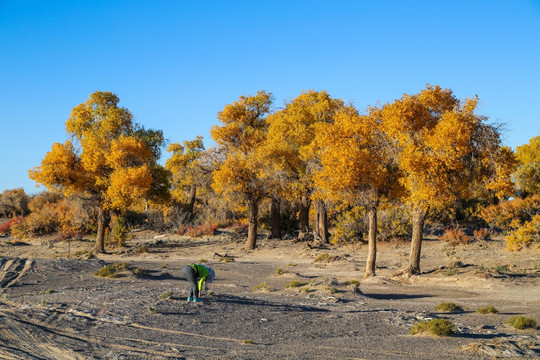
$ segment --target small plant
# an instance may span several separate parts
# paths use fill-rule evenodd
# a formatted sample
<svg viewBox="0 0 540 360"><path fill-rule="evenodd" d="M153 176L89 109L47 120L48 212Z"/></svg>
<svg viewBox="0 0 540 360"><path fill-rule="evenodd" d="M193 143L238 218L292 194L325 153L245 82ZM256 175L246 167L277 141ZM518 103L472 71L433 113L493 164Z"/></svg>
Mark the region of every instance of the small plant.
<svg viewBox="0 0 540 360"><path fill-rule="evenodd" d="M126 263L112 263L114 264L109 264L103 267L94 273L94 275L99 277L116 278L119 276L118 272L129 268L129 265Z"/></svg>
<svg viewBox="0 0 540 360"><path fill-rule="evenodd" d="M144 253L148 253L149 251L148 246L146 245L142 245L138 247L134 250L134 252L136 255L140 255Z"/></svg>
<svg viewBox="0 0 540 360"><path fill-rule="evenodd" d="M476 240L489 240L491 237L491 232L490 230L485 228L480 228L482 229L477 229L473 231L473 235Z"/></svg>
<svg viewBox="0 0 540 360"><path fill-rule="evenodd" d="M360 285L360 281L355 279L351 280L348 280L343 283L345 285Z"/></svg>
<svg viewBox="0 0 540 360"><path fill-rule="evenodd" d="M124 217L119 216L114 218L113 223L112 233L111 234L113 239L117 242L118 246L123 247L128 239L130 230L126 220Z"/></svg>
<svg viewBox="0 0 540 360"><path fill-rule="evenodd" d="M437 310L441 312L454 312L463 311L463 308L460 306L454 303L449 303L443 302L436 307L436 311Z"/></svg>
<svg viewBox="0 0 540 360"><path fill-rule="evenodd" d="M441 273L445 276L450 276L454 275L458 273L458 268L451 268L446 270Z"/></svg>
<svg viewBox="0 0 540 360"><path fill-rule="evenodd" d="M537 325L536 321L534 319L528 318L521 316L515 316L510 319L505 323L509 325L510 325L516 329L521 330L531 328L531 329L535 329Z"/></svg>
<svg viewBox="0 0 540 360"><path fill-rule="evenodd" d="M449 228L443 233L444 234L437 239L441 241L445 241L449 244L453 246L460 245L458 244L466 245L472 242L473 240L471 237L467 236L463 230L459 228Z"/></svg>
<svg viewBox="0 0 540 360"><path fill-rule="evenodd" d="M270 291L270 287L266 282L262 282L252 288L253 293L254 292L261 291Z"/></svg>
<svg viewBox="0 0 540 360"><path fill-rule="evenodd" d="M334 294L338 292L338 289L336 287L330 286L328 287L326 287L325 290L331 294Z"/></svg>
<svg viewBox="0 0 540 360"><path fill-rule="evenodd" d="M160 274L161 277L169 277L171 276L169 272L165 271L162 271Z"/></svg>
<svg viewBox="0 0 540 360"><path fill-rule="evenodd" d="M42 291L38 294L41 295L54 293L54 290L50 289L49 289Z"/></svg>
<svg viewBox="0 0 540 360"><path fill-rule="evenodd" d="M247 340L242 340L242 344L246 345L250 345L254 344L254 341L249 339L245 339Z"/></svg>
<svg viewBox="0 0 540 360"><path fill-rule="evenodd" d="M148 271L143 268L139 267L137 268L135 268L132 272L136 277L141 278L139 277L144 277L148 276Z"/></svg>
<svg viewBox="0 0 540 360"><path fill-rule="evenodd" d="M163 299L170 299L172 295L172 291L169 290L165 292L160 295L160 298Z"/></svg>
<svg viewBox="0 0 540 360"><path fill-rule="evenodd" d="M220 257L218 261L221 262L230 263L228 262L233 262L235 261L233 257L227 256L222 256L224 257Z"/></svg>
<svg viewBox="0 0 540 360"><path fill-rule="evenodd" d="M446 257L450 257L456 254L455 250L452 248L447 248L445 247L441 250Z"/></svg>
<svg viewBox="0 0 540 360"><path fill-rule="evenodd" d="M289 273L289 271L281 269L282 268L278 268L277 270L276 268L276 276L278 276L282 275L286 273Z"/></svg>
<svg viewBox="0 0 540 360"><path fill-rule="evenodd" d="M209 261L207 259L201 258L198 262L202 264L206 263Z"/></svg>
<svg viewBox="0 0 540 360"><path fill-rule="evenodd" d="M499 274L503 274L509 272L509 268L508 265L498 265L495 267L495 271L499 273Z"/></svg>
<svg viewBox="0 0 540 360"><path fill-rule="evenodd" d="M339 257L338 256L334 256L327 253L323 253L319 255L312 261L315 263L327 263L335 261L339 259Z"/></svg>
<svg viewBox="0 0 540 360"><path fill-rule="evenodd" d="M302 282L294 280L285 286L287 288L298 288L307 285L307 283L306 282Z"/></svg>
<svg viewBox="0 0 540 360"><path fill-rule="evenodd" d="M490 306L483 307L477 310L477 313L482 314L495 314L499 312L494 306L490 305Z"/></svg>
<svg viewBox="0 0 540 360"><path fill-rule="evenodd" d="M455 327L452 322L446 319L431 319L433 320L419 322L414 325L410 332L411 335L419 334L423 333L428 332L436 336L452 336L455 332Z"/></svg>
<svg viewBox="0 0 540 360"><path fill-rule="evenodd" d="M163 263L160 267L160 269L164 269L168 267L168 263Z"/></svg>
<svg viewBox="0 0 540 360"><path fill-rule="evenodd" d="M148 311L152 314L158 314L159 312L156 307L154 307L150 306L149 308L148 306Z"/></svg>
<svg viewBox="0 0 540 360"><path fill-rule="evenodd" d="M286 266L293 267L294 267L299 265L294 263L290 263Z"/></svg>
<svg viewBox="0 0 540 360"><path fill-rule="evenodd" d="M209 224L207 225L182 225L178 228L177 233L179 235L183 235L193 237L212 236L216 234L219 225L215 224Z"/></svg>

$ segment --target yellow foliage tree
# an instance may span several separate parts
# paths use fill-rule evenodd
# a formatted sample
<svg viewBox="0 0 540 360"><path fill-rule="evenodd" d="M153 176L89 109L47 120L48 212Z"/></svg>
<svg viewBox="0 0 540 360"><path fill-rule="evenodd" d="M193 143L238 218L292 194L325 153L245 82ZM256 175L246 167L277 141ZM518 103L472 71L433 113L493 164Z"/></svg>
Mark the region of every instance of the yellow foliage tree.
<svg viewBox="0 0 540 360"><path fill-rule="evenodd" d="M132 115L126 108L118 107L119 98L114 93L98 91L90 95L87 101L73 108L71 115L65 124L67 133L72 138L63 144L54 143L50 152L46 154L40 165L28 171L30 178L54 191L62 193L66 196L78 195L94 203L98 210L97 225L96 252L104 252L104 237L111 210L123 210L146 195L152 186L152 166L156 163L155 150L139 135L148 133L132 123Z"/></svg>
<svg viewBox="0 0 540 360"><path fill-rule="evenodd" d="M501 147L499 133L495 127L485 123L486 118L474 114L477 104L476 98L459 101L449 89L429 85L416 95L406 95L390 104L384 105L380 110L380 116L385 132L397 148L399 165L402 172L401 183L407 190L406 202L412 206L413 231L409 264L406 273L411 274L419 273L422 235L425 219L430 208L438 208L446 205L458 196L465 196L471 188L471 183L482 182L487 187L496 191L500 196L512 190L510 175L513 166L512 157L507 148Z"/></svg>
<svg viewBox="0 0 540 360"><path fill-rule="evenodd" d="M212 137L219 147L224 158L220 163L218 168L213 172L213 187L217 193L232 197L240 196L248 207L248 237L245 249L250 250L256 247L259 202L266 196L267 188L265 181L260 175L261 162L258 156L258 149L265 140L267 132L266 116L269 112L272 101L271 93L260 91L254 96L240 96L238 100L226 106L218 115L218 120L223 124L214 126L211 131Z"/></svg>
<svg viewBox="0 0 540 360"><path fill-rule="evenodd" d="M518 162L518 166L515 172L516 184L521 192L531 194L540 194L540 136L537 136L530 139L529 143L516 147L516 154Z"/></svg>
<svg viewBox="0 0 540 360"><path fill-rule="evenodd" d="M365 207L368 218L368 243L369 247L365 273L364 277L375 276L377 223L377 211L381 200L397 196L401 189L398 181L399 173L396 158L392 152L392 148L382 130L377 111L372 110L366 115L362 116L352 107L347 107L337 113L335 123L325 123L318 127L316 139L322 149L321 158L322 168L315 176L315 183L323 197L328 197L339 203L344 203L348 205Z"/></svg>
<svg viewBox="0 0 540 360"><path fill-rule="evenodd" d="M181 146L179 143L173 143L168 146L167 151L172 153L171 157L167 160L165 166L172 174L172 197L175 202L183 204L191 219L193 215L194 207L197 195L197 189L201 186L201 182L205 177L205 172L201 163L201 157L205 150L202 136L197 136L196 139L189 141L184 141Z"/></svg>
<svg viewBox="0 0 540 360"><path fill-rule="evenodd" d="M267 120L269 124L268 137L261 154L268 168L268 178L273 178L279 189L280 194L292 201L298 201L300 205L300 238L309 231L309 211L315 190L314 175L320 167L319 155L320 151L319 145L315 140L319 125L325 123L333 123L336 112L345 105L342 100L331 98L327 92L308 90L301 93L298 97L286 104L285 108L269 116ZM319 202L317 206L319 223L317 231L327 243L326 209L323 203ZM280 181L276 182L276 176L281 177Z"/></svg>

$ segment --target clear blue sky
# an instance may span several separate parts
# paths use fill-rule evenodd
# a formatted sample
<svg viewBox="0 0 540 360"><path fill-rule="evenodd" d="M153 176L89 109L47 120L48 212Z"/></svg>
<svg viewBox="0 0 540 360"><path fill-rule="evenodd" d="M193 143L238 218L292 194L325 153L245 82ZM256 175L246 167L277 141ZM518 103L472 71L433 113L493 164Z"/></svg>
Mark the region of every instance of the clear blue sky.
<svg viewBox="0 0 540 360"><path fill-rule="evenodd" d="M29 193L36 193L35 183L28 178L28 169L38 165L53 143L66 141L64 125L73 107L83 102L96 90L111 91L120 96L121 104L131 110L137 122L148 128L161 129L171 142L181 142L203 134L207 146L210 142L209 130L217 122L216 113L240 95L264 89L274 93L277 107L297 96L303 89L326 90L332 95L354 103L361 110L378 101L386 102L420 90L428 83L452 89L459 99L478 95L480 99L479 113L506 124L504 142L513 148L540 134L540 0L484 1L467 0L411 1L368 0L208 1L100 1L54 1L0 0L0 155L0 190L22 187Z"/></svg>

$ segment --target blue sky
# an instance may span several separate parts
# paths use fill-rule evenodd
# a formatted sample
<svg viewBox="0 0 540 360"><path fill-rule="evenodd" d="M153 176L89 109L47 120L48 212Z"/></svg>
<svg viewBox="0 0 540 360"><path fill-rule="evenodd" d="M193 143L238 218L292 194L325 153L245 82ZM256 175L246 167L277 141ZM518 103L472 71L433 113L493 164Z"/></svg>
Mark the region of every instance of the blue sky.
<svg viewBox="0 0 540 360"><path fill-rule="evenodd" d="M181 142L203 134L207 146L211 144L209 130L216 122L216 113L240 95L264 89L274 93L276 107L297 96L303 89L326 90L333 96L352 102L361 110L378 102L392 101L406 93L417 93L429 83L452 89L459 99L479 95L480 105L478 112L496 122L505 122L504 143L514 148L525 143L540 132L540 0L430 1L351 0L319 1L314 0L264 1L110 1L46 1L0 0L0 122L0 151L1 157L0 190L22 187L29 193L37 192L34 182L28 178L28 169L38 165L53 143L66 141L64 125L73 107L83 102L96 90L115 92L137 121L148 128L161 129L170 142Z"/></svg>

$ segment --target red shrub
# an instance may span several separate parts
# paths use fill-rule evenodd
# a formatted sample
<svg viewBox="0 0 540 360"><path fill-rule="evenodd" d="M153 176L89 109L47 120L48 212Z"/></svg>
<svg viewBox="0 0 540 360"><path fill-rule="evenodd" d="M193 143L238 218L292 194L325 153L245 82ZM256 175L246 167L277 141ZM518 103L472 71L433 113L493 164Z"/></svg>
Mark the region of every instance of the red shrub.
<svg viewBox="0 0 540 360"><path fill-rule="evenodd" d="M0 234L5 235L10 235L11 233L11 227L22 222L23 218L22 216L18 216L18 217L13 218L6 222L0 226Z"/></svg>
<svg viewBox="0 0 540 360"><path fill-rule="evenodd" d="M461 244L465 245L470 243L474 240L471 237L467 236L463 230L459 228L448 228L444 233L443 235L438 238L438 240L442 241L446 241L448 243L453 246Z"/></svg>
<svg viewBox="0 0 540 360"><path fill-rule="evenodd" d="M183 225L178 228L177 234L192 237L210 236L215 235L218 225L214 224L210 225Z"/></svg>

